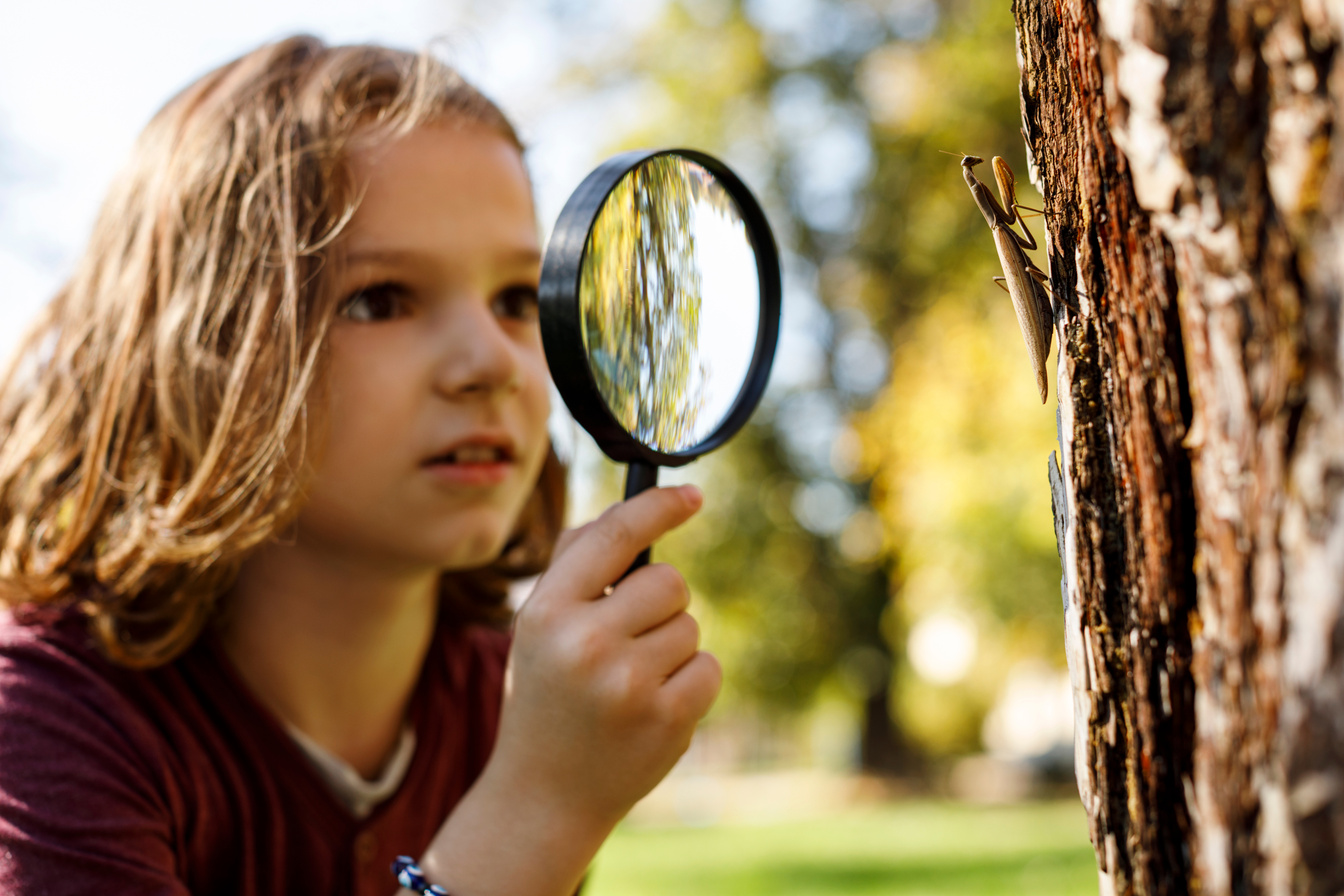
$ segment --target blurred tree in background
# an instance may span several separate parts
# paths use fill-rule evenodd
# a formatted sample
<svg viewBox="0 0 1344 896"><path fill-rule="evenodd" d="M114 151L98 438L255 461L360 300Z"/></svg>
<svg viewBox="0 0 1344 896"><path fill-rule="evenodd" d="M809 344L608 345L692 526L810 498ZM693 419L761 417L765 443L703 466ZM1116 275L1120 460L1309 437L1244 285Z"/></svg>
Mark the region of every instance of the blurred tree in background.
<svg viewBox="0 0 1344 896"><path fill-rule="evenodd" d="M683 145L708 150L731 164L760 196L779 240L785 271L783 332L771 387L751 426L725 449L696 463L710 501L709 512L658 550L681 567L706 606L706 643L723 657L730 674L720 716L746 707L776 719L794 717L823 698L850 706L859 724L860 764L871 771L910 771L917 757L977 750L983 720L1019 661L1061 667L1059 577L1044 468L1054 440L1054 413L1041 405L1008 298L989 279L997 272L992 240L949 152L1004 156L1023 173L1012 18L1006 4L969 0L674 0L634 40L567 73L573 88L612 96L612 109L636 110L608 123L617 140L608 149ZM556 3L550 12L561 22L585 15L579 7Z"/></svg>

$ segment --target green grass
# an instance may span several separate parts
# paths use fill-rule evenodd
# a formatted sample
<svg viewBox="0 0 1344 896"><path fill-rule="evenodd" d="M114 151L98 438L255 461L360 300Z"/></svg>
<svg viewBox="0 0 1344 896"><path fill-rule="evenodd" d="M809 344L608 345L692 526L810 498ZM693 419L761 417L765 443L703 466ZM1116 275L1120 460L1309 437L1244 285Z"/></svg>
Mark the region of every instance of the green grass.
<svg viewBox="0 0 1344 896"><path fill-rule="evenodd" d="M761 825L720 825L695 828L619 828L597 859L584 896L817 896L875 894L891 896L1093 896L1098 892L1097 876L1082 807L1074 800L987 808L940 802L909 802L855 810L822 819Z"/></svg>

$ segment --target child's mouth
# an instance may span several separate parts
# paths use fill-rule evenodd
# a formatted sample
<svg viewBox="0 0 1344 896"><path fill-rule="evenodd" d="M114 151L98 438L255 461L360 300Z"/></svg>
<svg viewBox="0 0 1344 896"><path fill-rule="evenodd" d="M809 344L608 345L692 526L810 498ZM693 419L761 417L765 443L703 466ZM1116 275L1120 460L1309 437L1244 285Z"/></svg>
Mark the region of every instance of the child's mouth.
<svg viewBox="0 0 1344 896"><path fill-rule="evenodd" d="M456 485L492 485L503 481L511 472L513 465L512 452L504 445L473 443L460 445L426 461L423 466L440 481Z"/></svg>
<svg viewBox="0 0 1344 896"><path fill-rule="evenodd" d="M463 446L434 459L430 463L475 464L486 464L508 461L507 452L498 447L482 446Z"/></svg>

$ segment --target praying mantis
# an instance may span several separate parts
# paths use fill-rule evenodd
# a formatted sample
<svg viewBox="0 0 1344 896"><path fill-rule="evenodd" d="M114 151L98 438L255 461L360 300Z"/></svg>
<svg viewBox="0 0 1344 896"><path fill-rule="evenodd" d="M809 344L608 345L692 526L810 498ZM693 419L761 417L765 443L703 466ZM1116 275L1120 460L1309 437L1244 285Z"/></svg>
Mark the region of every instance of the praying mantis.
<svg viewBox="0 0 1344 896"><path fill-rule="evenodd" d="M1002 157L994 156L991 162L1003 205L995 199L988 188L972 170L985 160L977 156L963 155L961 162L964 177L978 206L991 229L1004 275L993 279L1009 293L1030 356L1042 402L1046 402L1048 392L1046 366L1053 334L1054 309L1047 283L1050 277L1029 259L1024 250L1036 250L1037 244L1018 211L1024 207L1016 201L1014 173ZM1022 235L1011 228L1014 223L1021 224Z"/></svg>

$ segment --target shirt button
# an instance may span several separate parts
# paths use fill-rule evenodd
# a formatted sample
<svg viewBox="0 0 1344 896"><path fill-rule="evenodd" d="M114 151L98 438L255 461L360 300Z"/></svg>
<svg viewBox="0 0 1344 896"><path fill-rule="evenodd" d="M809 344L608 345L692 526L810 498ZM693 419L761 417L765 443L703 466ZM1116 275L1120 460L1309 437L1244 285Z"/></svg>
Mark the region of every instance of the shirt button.
<svg viewBox="0 0 1344 896"><path fill-rule="evenodd" d="M364 831L357 835L354 841L354 854L357 864L367 864L375 858L378 846L377 838L373 831Z"/></svg>

